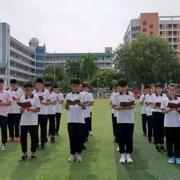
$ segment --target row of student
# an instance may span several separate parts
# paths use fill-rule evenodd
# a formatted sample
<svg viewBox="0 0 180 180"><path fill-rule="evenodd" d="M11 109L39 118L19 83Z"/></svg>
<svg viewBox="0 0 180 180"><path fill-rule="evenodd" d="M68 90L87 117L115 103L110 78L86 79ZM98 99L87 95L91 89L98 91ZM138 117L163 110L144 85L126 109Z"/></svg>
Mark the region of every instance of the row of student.
<svg viewBox="0 0 180 180"><path fill-rule="evenodd" d="M142 104L142 123L144 136L146 136L147 131L146 128L146 124L148 124L148 139L151 144L152 140L152 134L154 137L155 151L160 152L166 152L166 149L164 147L164 136L166 137L166 141L167 153L169 158L168 162L172 164L176 163L180 165L180 113L179 115L180 110L178 106L174 108L170 107L169 104L170 103L176 104L180 103L180 99L177 96L178 92L179 92L178 88L179 87L174 84L170 84L168 87L168 96L162 93L163 89L163 87L159 82L155 85L145 86L145 94L141 96L140 101L141 106Z"/></svg>

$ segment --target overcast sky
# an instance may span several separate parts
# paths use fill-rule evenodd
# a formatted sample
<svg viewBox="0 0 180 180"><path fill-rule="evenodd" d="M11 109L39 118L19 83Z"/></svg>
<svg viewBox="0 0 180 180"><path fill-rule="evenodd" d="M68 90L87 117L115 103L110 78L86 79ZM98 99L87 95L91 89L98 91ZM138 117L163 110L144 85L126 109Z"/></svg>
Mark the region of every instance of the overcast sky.
<svg viewBox="0 0 180 180"><path fill-rule="evenodd" d="M69 53L78 52L103 52L105 47L113 47L114 50L119 44L123 42L123 37L131 18L132 19L138 18L141 12L159 12L159 15L163 16L170 15L180 15L180 0L0 0L0 22L7 22L11 27L11 35L18 40L26 45L28 45L29 40L33 37L39 38L40 45L46 44L47 50L49 52L57 52L61 53L65 52Z"/></svg>

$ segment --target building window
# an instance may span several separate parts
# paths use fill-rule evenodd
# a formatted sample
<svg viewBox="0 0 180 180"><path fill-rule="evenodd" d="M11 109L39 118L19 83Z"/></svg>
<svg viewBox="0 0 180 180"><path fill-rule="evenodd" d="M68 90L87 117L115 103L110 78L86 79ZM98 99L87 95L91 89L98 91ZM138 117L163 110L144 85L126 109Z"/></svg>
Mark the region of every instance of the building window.
<svg viewBox="0 0 180 180"><path fill-rule="evenodd" d="M150 25L150 28L153 28L153 25Z"/></svg>
<svg viewBox="0 0 180 180"><path fill-rule="evenodd" d="M151 34L153 34L152 30L150 33Z"/></svg>
<svg viewBox="0 0 180 180"><path fill-rule="evenodd" d="M147 22L145 21L143 21L143 25L147 25Z"/></svg>
<svg viewBox="0 0 180 180"><path fill-rule="evenodd" d="M145 28L143 28L143 32L147 32L147 29Z"/></svg>

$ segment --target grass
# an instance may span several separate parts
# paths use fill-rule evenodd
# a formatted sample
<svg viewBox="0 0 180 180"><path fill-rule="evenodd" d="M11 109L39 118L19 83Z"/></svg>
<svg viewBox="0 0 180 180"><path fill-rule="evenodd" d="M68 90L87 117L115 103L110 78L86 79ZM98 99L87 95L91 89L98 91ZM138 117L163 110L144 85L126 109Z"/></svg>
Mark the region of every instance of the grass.
<svg viewBox="0 0 180 180"><path fill-rule="evenodd" d="M76 163L70 164L66 162L69 157L69 143L67 129L67 113L64 109L61 124L61 131L60 135L56 140L55 144L47 143L47 151L43 152L39 150L37 152L38 162L34 162L28 161L19 163L18 160L20 158L21 154L20 144L13 142L7 144L7 151L3 152L0 152L0 180L180 180L180 166L176 165L169 165L167 162L167 157L166 153L155 153L153 144L149 144L146 137L142 137L142 131L140 113L140 108L138 104L134 112L135 116L134 148L133 159L135 163L131 165L127 164L123 165L119 164L120 155L116 152L117 146L113 142L114 139L112 133L111 113L108 101L106 100L97 100L93 109L93 136L89 138L90 144L86 145L88 150L83 153L83 163L79 164ZM27 149L31 149L29 145Z"/></svg>

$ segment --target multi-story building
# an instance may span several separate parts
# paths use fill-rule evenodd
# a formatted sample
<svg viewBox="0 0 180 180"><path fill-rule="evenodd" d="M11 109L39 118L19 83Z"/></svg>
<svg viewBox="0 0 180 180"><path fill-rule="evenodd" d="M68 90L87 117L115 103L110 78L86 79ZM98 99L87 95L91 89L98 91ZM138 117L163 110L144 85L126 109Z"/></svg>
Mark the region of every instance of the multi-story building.
<svg viewBox="0 0 180 180"><path fill-rule="evenodd" d="M177 56L180 57L180 16L158 16L158 13L141 13L140 17L137 19L133 19L131 20L124 37L124 43L128 43L136 39L136 36L141 33L141 34L145 34L150 35L148 34L153 34L157 36L161 36L161 37L166 39L175 51L176 53L177 51Z"/></svg>
<svg viewBox="0 0 180 180"><path fill-rule="evenodd" d="M0 78L3 78L5 81L5 85L6 87L10 85L10 79L16 79L20 84L34 77L39 77L43 76L45 69L46 65L53 63L59 63L65 66L67 59L71 59L80 57L87 53L56 53L56 61L54 61L54 53L46 53L46 46L39 46L39 40L36 38L32 38L29 43L29 47L23 44L14 38L10 36L10 26L5 23L0 23ZM90 53L98 58L97 63L99 69L114 69L114 59L115 55L112 50L112 47L106 47L105 52L97 53Z"/></svg>

